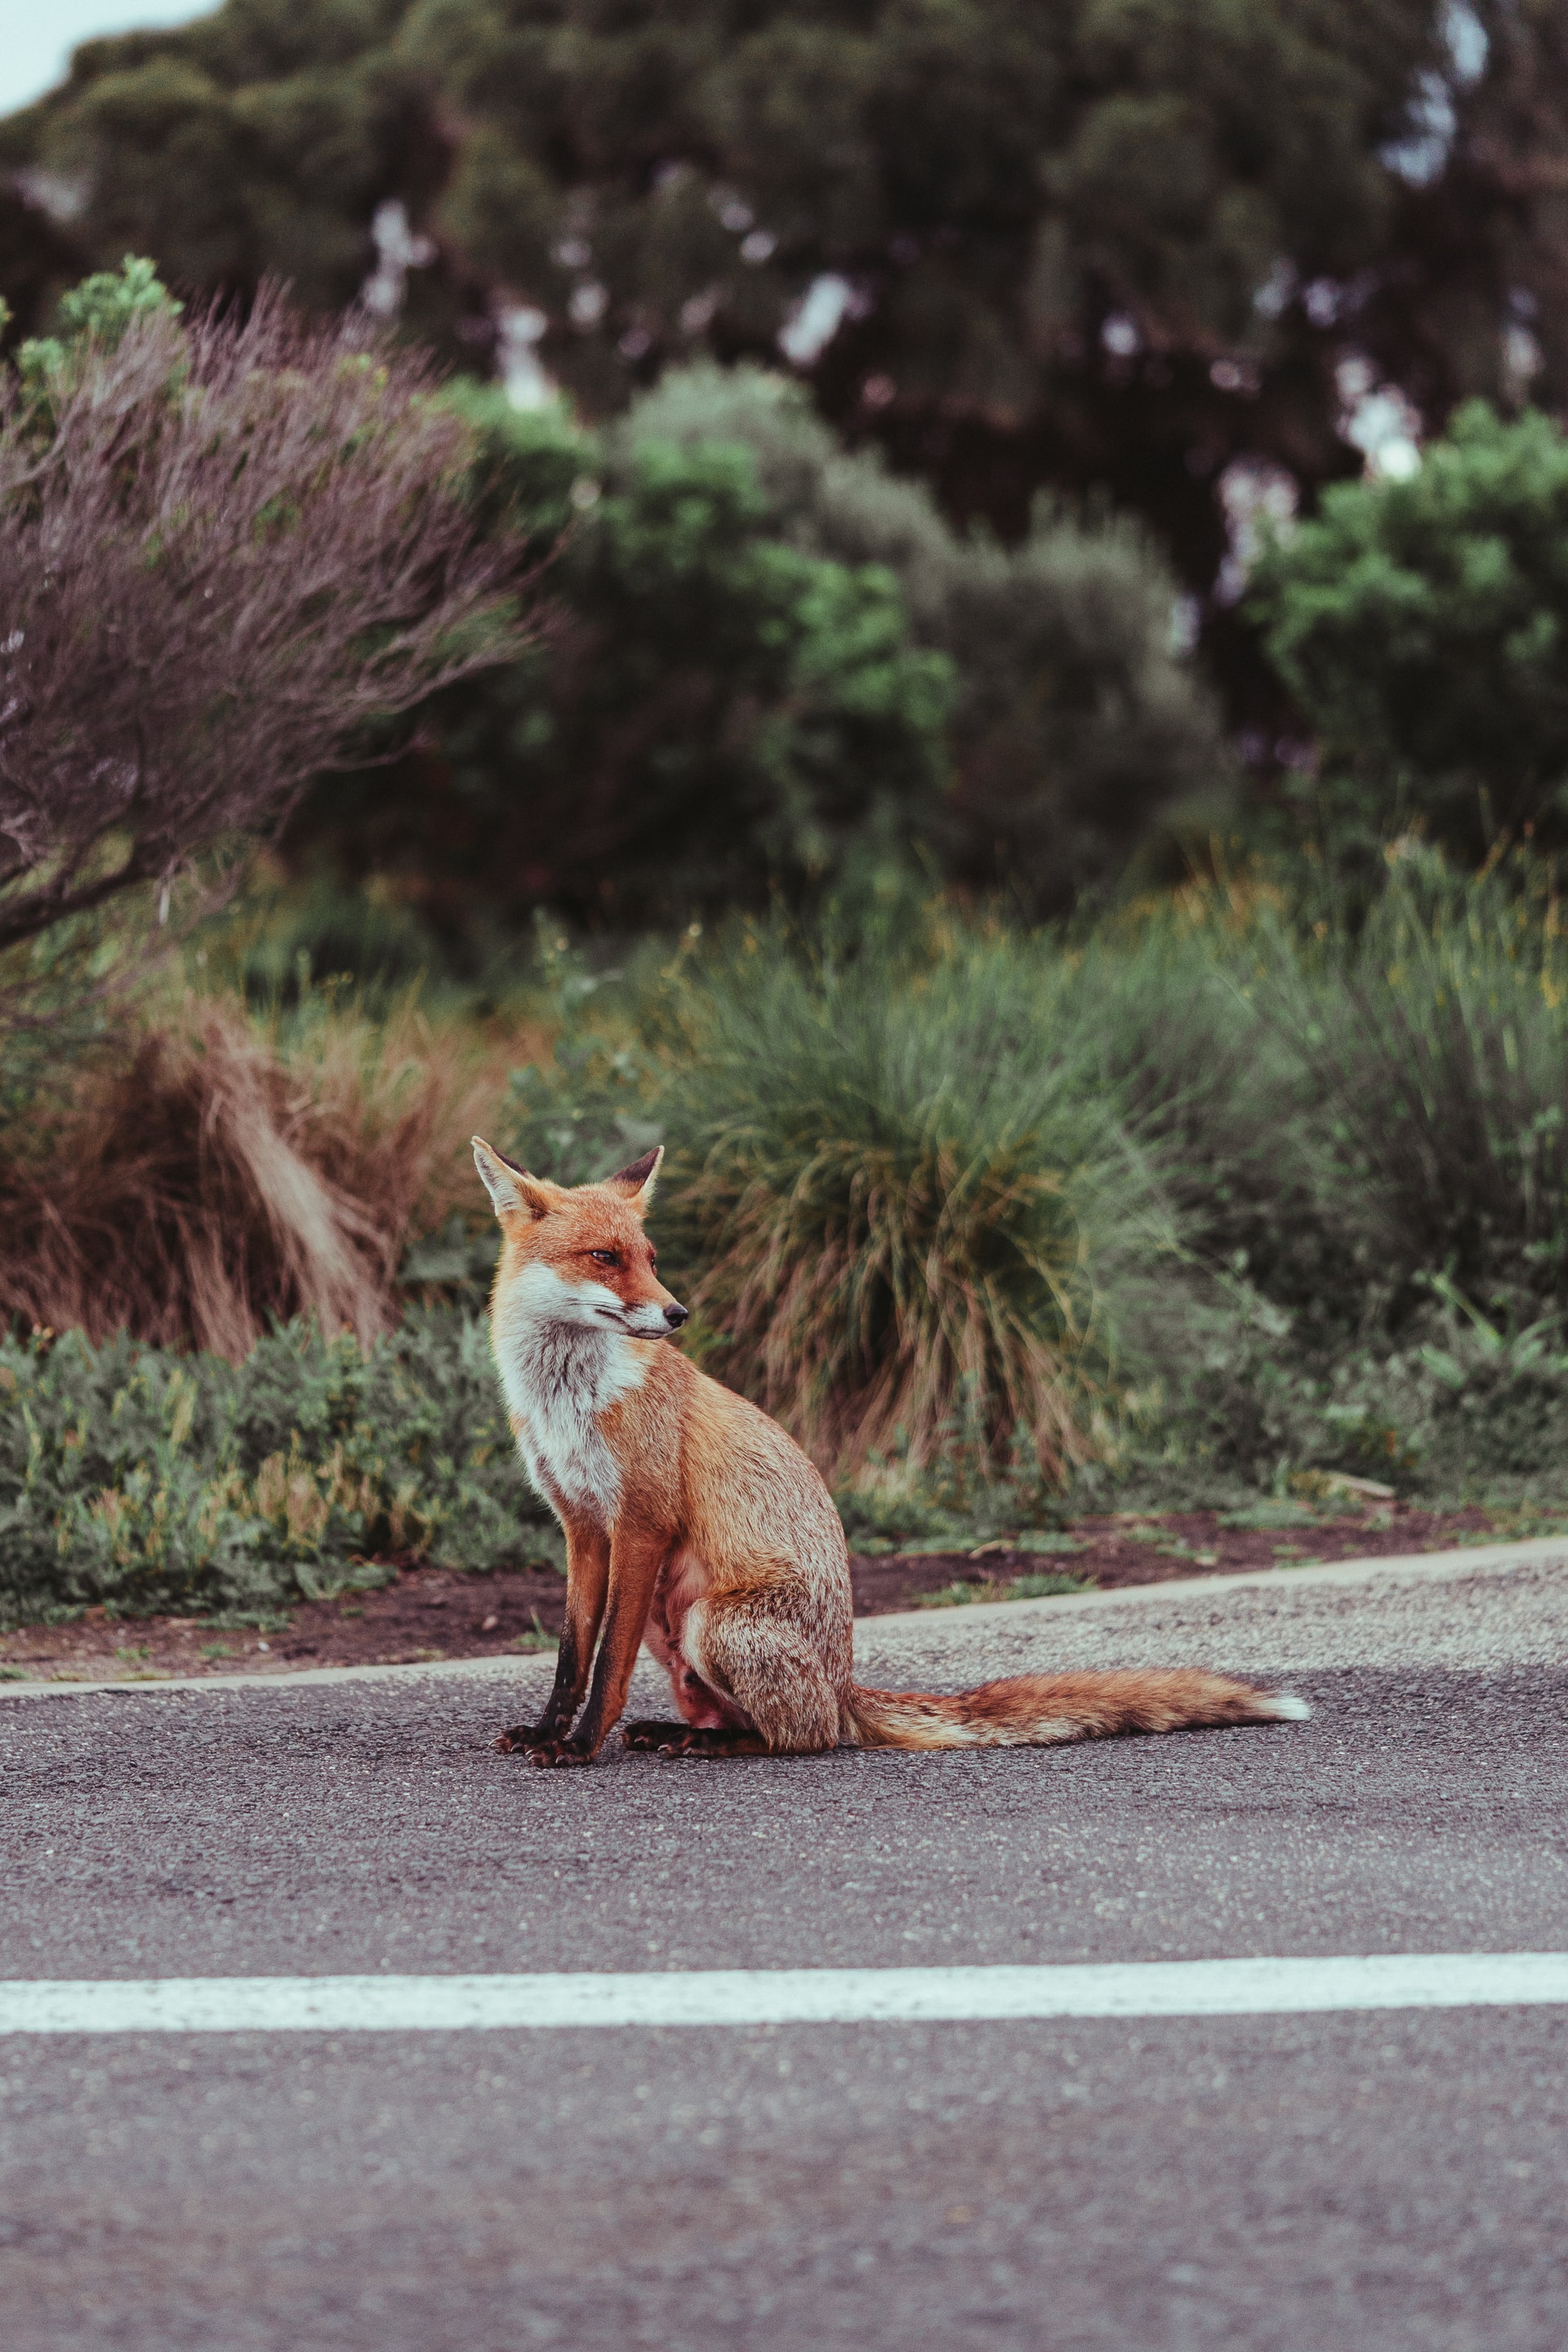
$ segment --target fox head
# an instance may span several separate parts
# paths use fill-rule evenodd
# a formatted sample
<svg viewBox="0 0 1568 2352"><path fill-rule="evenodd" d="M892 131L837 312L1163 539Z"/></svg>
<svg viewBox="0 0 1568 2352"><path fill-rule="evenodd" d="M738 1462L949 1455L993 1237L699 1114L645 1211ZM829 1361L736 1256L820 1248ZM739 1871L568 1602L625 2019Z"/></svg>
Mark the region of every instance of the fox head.
<svg viewBox="0 0 1568 2352"><path fill-rule="evenodd" d="M642 1223L653 1194L664 1147L658 1147L601 1182L566 1189L520 1168L479 1137L473 1138L474 1159L503 1232L502 1255L497 1276L497 1294L541 1322L621 1332L642 1338L665 1338L689 1320L689 1313L656 1278L655 1254Z"/></svg>

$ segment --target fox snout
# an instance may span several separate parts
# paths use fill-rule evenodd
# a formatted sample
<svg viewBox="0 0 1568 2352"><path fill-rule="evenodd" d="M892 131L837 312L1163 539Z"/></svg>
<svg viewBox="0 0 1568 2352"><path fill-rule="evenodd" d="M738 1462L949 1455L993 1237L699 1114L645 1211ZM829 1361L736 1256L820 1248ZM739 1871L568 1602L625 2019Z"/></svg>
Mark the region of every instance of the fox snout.
<svg viewBox="0 0 1568 2352"><path fill-rule="evenodd" d="M671 1298L666 1305L647 1304L627 1307L626 1318L630 1328L640 1336L662 1337L679 1329L689 1318L689 1310Z"/></svg>

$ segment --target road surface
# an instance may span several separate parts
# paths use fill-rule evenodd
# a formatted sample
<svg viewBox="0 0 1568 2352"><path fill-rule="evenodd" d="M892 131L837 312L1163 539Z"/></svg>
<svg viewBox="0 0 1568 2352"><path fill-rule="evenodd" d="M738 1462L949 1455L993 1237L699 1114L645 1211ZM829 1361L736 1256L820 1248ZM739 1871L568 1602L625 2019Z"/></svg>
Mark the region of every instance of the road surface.
<svg viewBox="0 0 1568 2352"><path fill-rule="evenodd" d="M647 2347L661 2352L891 2352L979 2346L1003 2352L1556 2352L1568 2338L1568 2006L1502 2006L1214 2016L372 2032L111 2032L0 2035L0 2299L7 2352L458 2352ZM1252 1674L1312 1700L1310 1723L1045 1751L676 1763L612 1752L593 1773L541 1774L488 1744L550 1666L272 1686L0 1699L6 1855L0 1979L67 1980L945 1969L1568 1950L1568 1559L1502 1570L1325 1581L1310 1570L1251 1587L867 1622L858 1631L865 1679L942 1688L1026 1666L1191 1662Z"/></svg>

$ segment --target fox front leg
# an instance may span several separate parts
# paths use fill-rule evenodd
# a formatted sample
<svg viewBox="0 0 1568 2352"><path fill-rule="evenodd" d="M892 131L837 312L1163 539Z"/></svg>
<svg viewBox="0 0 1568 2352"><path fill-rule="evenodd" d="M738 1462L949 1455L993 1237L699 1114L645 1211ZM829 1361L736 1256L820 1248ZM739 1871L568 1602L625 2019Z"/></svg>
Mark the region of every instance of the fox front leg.
<svg viewBox="0 0 1568 2352"><path fill-rule="evenodd" d="M500 1752L534 1754L555 1748L570 1731L584 1695L608 1590L610 1550L608 1535L590 1522L566 1523L568 1558L566 1610L552 1689L538 1724L513 1726L494 1742Z"/></svg>
<svg viewBox="0 0 1568 2352"><path fill-rule="evenodd" d="M617 1530L610 1549L607 1604L591 1695L578 1730L529 1749L531 1762L547 1768L591 1764L610 1727L620 1718L658 1574L671 1546L668 1535Z"/></svg>

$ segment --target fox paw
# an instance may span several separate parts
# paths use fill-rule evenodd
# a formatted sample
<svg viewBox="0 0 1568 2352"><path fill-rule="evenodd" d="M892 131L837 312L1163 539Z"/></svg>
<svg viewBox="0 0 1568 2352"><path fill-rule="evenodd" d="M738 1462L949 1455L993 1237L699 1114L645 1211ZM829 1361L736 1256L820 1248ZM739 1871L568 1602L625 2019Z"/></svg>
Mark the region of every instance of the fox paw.
<svg viewBox="0 0 1568 2352"><path fill-rule="evenodd" d="M691 1727L680 1722L650 1720L640 1720L625 1725L620 1734L626 1748L640 1751L672 1754L686 1751L684 1744L692 1738Z"/></svg>
<svg viewBox="0 0 1568 2352"><path fill-rule="evenodd" d="M560 1737L536 1742L527 1750L528 1761L545 1769L590 1765L594 1760L594 1750L577 1737Z"/></svg>
<svg viewBox="0 0 1568 2352"><path fill-rule="evenodd" d="M520 1725L504 1731L494 1742L495 1748L501 1753L530 1753L542 1747L555 1743L560 1734L542 1726Z"/></svg>
<svg viewBox="0 0 1568 2352"><path fill-rule="evenodd" d="M622 1732L623 1743L629 1748L668 1756L726 1756L763 1752L763 1743L758 1735L742 1730L699 1728L681 1722L639 1721L626 1726Z"/></svg>

